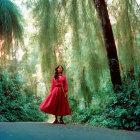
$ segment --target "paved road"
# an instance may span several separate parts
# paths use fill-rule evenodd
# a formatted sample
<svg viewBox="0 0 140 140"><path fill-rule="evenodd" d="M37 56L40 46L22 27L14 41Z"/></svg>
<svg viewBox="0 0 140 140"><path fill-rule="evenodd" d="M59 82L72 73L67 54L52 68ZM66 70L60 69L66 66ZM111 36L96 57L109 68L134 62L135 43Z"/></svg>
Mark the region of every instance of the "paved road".
<svg viewBox="0 0 140 140"><path fill-rule="evenodd" d="M43 122L0 122L0 140L140 140L140 132L129 131L123 130L113 130L108 128L104 128L91 126L86 126L78 124L68 124L64 125L60 124L55 124L53 125L49 123Z"/></svg>

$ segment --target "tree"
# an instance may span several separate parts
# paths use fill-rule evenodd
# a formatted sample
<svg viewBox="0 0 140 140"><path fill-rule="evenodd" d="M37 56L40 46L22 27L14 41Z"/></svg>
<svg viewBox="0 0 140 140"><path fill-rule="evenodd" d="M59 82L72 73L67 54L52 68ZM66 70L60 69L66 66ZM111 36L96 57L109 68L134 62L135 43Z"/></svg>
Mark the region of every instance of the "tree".
<svg viewBox="0 0 140 140"><path fill-rule="evenodd" d="M0 50L2 55L4 52L4 61L6 56L5 54L9 54L11 49L12 49L12 55L13 53L13 40L15 43L17 47L19 42L23 42L23 38L22 37L23 33L23 29L22 25L23 21L22 14L21 16L20 11L16 5L9 0L0 0Z"/></svg>
<svg viewBox="0 0 140 140"><path fill-rule="evenodd" d="M93 0L94 5L101 22L102 29L105 45L106 50L107 52L108 62L110 70L111 79L114 89L115 92L119 90L120 88L118 87L122 85L121 80L119 64L117 53L116 47L115 43L112 29L108 13L105 1L103 0Z"/></svg>

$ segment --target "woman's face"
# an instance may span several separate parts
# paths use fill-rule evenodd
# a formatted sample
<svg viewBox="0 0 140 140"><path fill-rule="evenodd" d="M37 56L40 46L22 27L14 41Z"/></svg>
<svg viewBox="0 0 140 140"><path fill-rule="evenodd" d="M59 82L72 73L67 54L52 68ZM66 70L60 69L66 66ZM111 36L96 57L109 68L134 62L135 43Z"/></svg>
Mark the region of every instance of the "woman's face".
<svg viewBox="0 0 140 140"><path fill-rule="evenodd" d="M58 68L58 72L62 72L62 67L60 65Z"/></svg>

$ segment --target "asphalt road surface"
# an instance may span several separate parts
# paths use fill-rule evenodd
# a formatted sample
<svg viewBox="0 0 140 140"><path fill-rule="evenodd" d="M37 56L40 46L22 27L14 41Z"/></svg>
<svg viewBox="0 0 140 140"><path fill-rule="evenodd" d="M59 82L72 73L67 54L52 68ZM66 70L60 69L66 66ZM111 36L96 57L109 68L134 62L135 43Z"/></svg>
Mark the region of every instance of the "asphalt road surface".
<svg viewBox="0 0 140 140"><path fill-rule="evenodd" d="M59 124L54 124L43 122L0 122L0 140L140 140L140 132L123 130L113 130L108 128L104 128L92 126L87 126L79 124L65 124L67 125Z"/></svg>

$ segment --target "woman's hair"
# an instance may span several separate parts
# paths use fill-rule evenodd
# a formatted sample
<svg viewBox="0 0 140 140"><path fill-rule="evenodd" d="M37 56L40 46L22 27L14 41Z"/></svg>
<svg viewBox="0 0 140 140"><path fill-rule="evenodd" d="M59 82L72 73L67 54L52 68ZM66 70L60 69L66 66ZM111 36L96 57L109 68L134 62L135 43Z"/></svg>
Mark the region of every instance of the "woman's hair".
<svg viewBox="0 0 140 140"><path fill-rule="evenodd" d="M55 79L58 79L58 70L59 66L61 66L62 67L62 71L61 74L62 74L64 69L61 65L59 65L55 68L55 74L54 75Z"/></svg>

